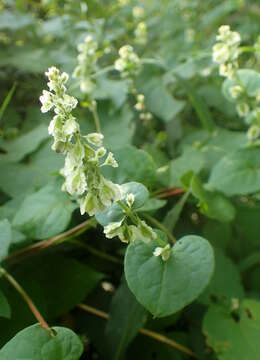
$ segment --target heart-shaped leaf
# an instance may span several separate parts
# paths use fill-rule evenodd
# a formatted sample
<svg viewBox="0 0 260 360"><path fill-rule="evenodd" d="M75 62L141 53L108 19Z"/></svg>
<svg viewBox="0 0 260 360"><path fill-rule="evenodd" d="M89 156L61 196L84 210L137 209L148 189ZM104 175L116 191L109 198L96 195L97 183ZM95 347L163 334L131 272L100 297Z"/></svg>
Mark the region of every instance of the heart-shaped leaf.
<svg viewBox="0 0 260 360"><path fill-rule="evenodd" d="M0 351L0 356L1 360L29 359L32 360L79 360L83 350L82 344L76 334L69 329L60 327L54 327L53 329L57 335L52 338L49 332L45 330L38 324L36 324L21 331L4 346Z"/></svg>
<svg viewBox="0 0 260 360"><path fill-rule="evenodd" d="M130 289L134 294L139 302L155 316L160 317L166 316L175 313L196 299L208 284L214 269L214 256L212 247L204 238L192 235L181 238L172 248L170 257L167 261L163 261L160 257L154 257L153 252L157 246L156 242L152 241L147 244L140 242L130 244L127 250L125 258L125 275Z"/></svg>

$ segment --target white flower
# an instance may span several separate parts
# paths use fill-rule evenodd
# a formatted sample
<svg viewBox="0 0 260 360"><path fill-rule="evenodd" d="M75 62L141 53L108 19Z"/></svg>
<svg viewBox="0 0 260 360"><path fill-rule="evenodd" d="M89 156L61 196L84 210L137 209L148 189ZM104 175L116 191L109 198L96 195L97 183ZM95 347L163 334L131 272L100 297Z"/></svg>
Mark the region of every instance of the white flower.
<svg viewBox="0 0 260 360"><path fill-rule="evenodd" d="M114 157L113 153L109 152L109 153L105 161L102 166L109 165L107 166L111 166L115 168L118 167L118 164Z"/></svg>
<svg viewBox="0 0 260 360"><path fill-rule="evenodd" d="M232 63L228 63L226 64L221 64L219 70L219 74L224 77L226 77L230 79L232 79L234 75L234 69Z"/></svg>
<svg viewBox="0 0 260 360"><path fill-rule="evenodd" d="M99 158L103 157L106 153L106 149L104 147L100 147L96 152L97 159L98 158Z"/></svg>
<svg viewBox="0 0 260 360"><path fill-rule="evenodd" d="M89 143L94 145L97 146L101 146L103 142L104 136L100 133L91 133L87 135L86 134L86 138Z"/></svg>
<svg viewBox="0 0 260 360"><path fill-rule="evenodd" d="M229 60L230 56L230 51L228 45L222 43L218 43L213 46L213 61L217 63L222 64Z"/></svg>
<svg viewBox="0 0 260 360"><path fill-rule="evenodd" d="M104 227L104 232L107 238L112 238L118 235L119 231L120 228L124 219L118 222L113 222Z"/></svg>
<svg viewBox="0 0 260 360"><path fill-rule="evenodd" d="M66 177L65 186L68 193L72 195L82 195L86 191L87 187L86 177L84 171L85 170L81 167L75 170L77 171L72 172Z"/></svg>
<svg viewBox="0 0 260 360"><path fill-rule="evenodd" d="M144 16L144 8L139 6L134 6L132 11L134 19L135 18L140 18Z"/></svg>
<svg viewBox="0 0 260 360"><path fill-rule="evenodd" d="M42 103L41 112L44 113L48 112L54 106L53 101L53 94L51 92L44 90L41 96L40 97L40 102Z"/></svg>
<svg viewBox="0 0 260 360"><path fill-rule="evenodd" d="M151 227L147 225L144 221L140 221L138 225L139 226L131 225L130 224L131 234L132 232L131 241L133 241L133 242L137 240L142 241L145 243L149 243L151 240L155 239L157 235L156 234Z"/></svg>
<svg viewBox="0 0 260 360"><path fill-rule="evenodd" d="M63 127L63 130L66 135L72 135L77 132L79 131L79 125L76 121L76 119L72 116L70 116L68 120L67 119Z"/></svg>
<svg viewBox="0 0 260 360"><path fill-rule="evenodd" d="M126 202L128 206L129 207L131 208L135 200L135 195L132 193L128 193L130 194L127 194L126 198Z"/></svg>
<svg viewBox="0 0 260 360"><path fill-rule="evenodd" d="M117 59L115 62L114 66L116 71L122 72L126 67L126 62L122 59Z"/></svg>
<svg viewBox="0 0 260 360"><path fill-rule="evenodd" d="M243 92L244 91L242 87L243 86L237 85L233 85L235 86L230 87L229 91L231 96L233 99L237 99Z"/></svg>
<svg viewBox="0 0 260 360"><path fill-rule="evenodd" d="M99 186L99 193L100 199L102 203L105 207L110 206L112 202L115 202L122 199L122 193L121 188L119 185L115 184L109 180L108 180L101 176L101 180Z"/></svg>
<svg viewBox="0 0 260 360"><path fill-rule="evenodd" d="M240 117L244 117L247 116L250 110L249 105L247 103L243 102L239 103L238 104L236 107L238 114Z"/></svg>
<svg viewBox="0 0 260 360"><path fill-rule="evenodd" d="M258 125L252 125L249 129L247 133L248 140L250 141L254 141L259 138L260 134L260 129Z"/></svg>
<svg viewBox="0 0 260 360"><path fill-rule="evenodd" d="M163 261L167 261L169 259L171 252L171 248L169 244L168 244L164 247L156 247L153 253L154 257L155 255L156 257L161 256Z"/></svg>

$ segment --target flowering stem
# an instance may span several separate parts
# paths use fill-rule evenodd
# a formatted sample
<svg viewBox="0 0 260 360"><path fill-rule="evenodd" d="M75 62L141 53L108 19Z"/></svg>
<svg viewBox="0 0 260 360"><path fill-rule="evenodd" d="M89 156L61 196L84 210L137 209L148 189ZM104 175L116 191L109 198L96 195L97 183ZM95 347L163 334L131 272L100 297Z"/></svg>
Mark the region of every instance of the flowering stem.
<svg viewBox="0 0 260 360"><path fill-rule="evenodd" d="M163 224L153 217L145 213L142 213L142 216L148 220L151 223L160 229L166 234L168 238L173 244L176 243L177 240L176 239L173 235Z"/></svg>
<svg viewBox="0 0 260 360"><path fill-rule="evenodd" d="M33 314L41 326L43 328L49 332L52 337L54 337L55 336L52 330L48 324L44 319L38 310L29 296L26 292L21 286L4 268L0 268L0 276L1 276L5 277L8 282L12 285L21 296L27 304Z"/></svg>
<svg viewBox="0 0 260 360"><path fill-rule="evenodd" d="M129 207L125 205L123 201L119 200L118 203L124 211L126 215L127 216L128 216L135 225L138 226L141 220L140 219L137 214L132 211ZM163 248L166 244L165 241L162 239L157 235L157 238L156 236L155 241L157 241L158 245L162 246ZM166 228L165 229L168 231Z"/></svg>
<svg viewBox="0 0 260 360"><path fill-rule="evenodd" d="M98 133L101 133L100 119L99 118L97 110L97 105L94 99L90 108L90 109L93 115L95 123L96 129Z"/></svg>

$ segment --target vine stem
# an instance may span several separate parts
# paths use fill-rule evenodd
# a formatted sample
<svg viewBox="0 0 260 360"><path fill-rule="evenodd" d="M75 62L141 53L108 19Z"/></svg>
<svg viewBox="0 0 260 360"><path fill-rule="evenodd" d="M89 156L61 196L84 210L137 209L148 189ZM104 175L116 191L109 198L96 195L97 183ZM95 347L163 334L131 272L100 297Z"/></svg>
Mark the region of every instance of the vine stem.
<svg viewBox="0 0 260 360"><path fill-rule="evenodd" d="M101 133L100 119L99 118L97 110L97 105L95 100L93 100L90 109L93 115L95 123L96 129L98 133Z"/></svg>
<svg viewBox="0 0 260 360"><path fill-rule="evenodd" d="M96 218L91 218L78 225L71 229L58 235L29 246L23 249L14 252L10 255L4 259L4 261L11 262L16 260L24 256L29 256L34 254L49 247L60 244L68 240L73 236L74 237L79 235L86 231L88 229L95 226L97 223L95 219Z"/></svg>
<svg viewBox="0 0 260 360"><path fill-rule="evenodd" d="M124 203L124 202L120 200L118 203L124 211L127 217L128 216L130 218L133 223L137 226L139 225L140 219L138 215L131 210L131 208L127 207ZM156 242L157 240L158 245L163 247L166 245L165 241L158 236L157 236L155 240ZM163 231L168 231L165 227Z"/></svg>
<svg viewBox="0 0 260 360"><path fill-rule="evenodd" d="M153 224L165 233L169 239L173 244L175 244L177 240L176 239L173 235L163 224L153 217L147 214L143 213L142 212L142 216L151 223Z"/></svg>
<svg viewBox="0 0 260 360"><path fill-rule="evenodd" d="M139 329L139 333L143 335L154 339L155 340L165 344L186 354L193 358L197 358L196 354L193 351L179 343L161 334L151 330L143 328ZM95 308L86 304L79 304L77 307L80 309L105 320L109 320L109 314L101 310Z"/></svg>
<svg viewBox="0 0 260 360"><path fill-rule="evenodd" d="M12 277L12 275L7 272L4 268L0 268L0 276L2 275L15 289L21 296L27 304L33 314L39 323L41 327L48 331L51 335L53 337L55 336L51 328L45 320L29 296L19 283Z"/></svg>

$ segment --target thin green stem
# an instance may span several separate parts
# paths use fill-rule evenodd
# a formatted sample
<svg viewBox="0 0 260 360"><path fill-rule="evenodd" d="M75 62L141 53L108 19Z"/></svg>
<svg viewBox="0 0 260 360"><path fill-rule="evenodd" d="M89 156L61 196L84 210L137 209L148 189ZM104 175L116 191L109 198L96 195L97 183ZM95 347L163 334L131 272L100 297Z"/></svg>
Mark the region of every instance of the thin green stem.
<svg viewBox="0 0 260 360"><path fill-rule="evenodd" d="M3 276L16 290L21 296L27 304L33 314L41 326L43 328L48 331L51 335L52 336L54 336L54 333L37 308L34 304L32 300L26 292L22 287L12 276L12 275L7 272L4 268L0 268L0 276Z"/></svg>
<svg viewBox="0 0 260 360"><path fill-rule="evenodd" d="M6 109L10 102L12 98L16 88L17 84L15 82L5 98L0 108L0 121L1 121Z"/></svg>
<svg viewBox="0 0 260 360"><path fill-rule="evenodd" d="M98 133L101 133L100 119L99 118L97 110L97 105L95 101L95 100L91 103L90 109L93 115L95 123L96 129Z"/></svg>
<svg viewBox="0 0 260 360"><path fill-rule="evenodd" d="M159 228L161 230L166 234L168 238L173 244L176 243L177 240L176 239L173 235L163 224L153 217L145 213L142 213L142 216L152 224Z"/></svg>

